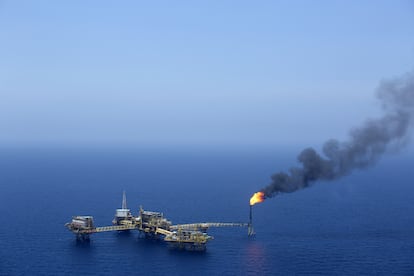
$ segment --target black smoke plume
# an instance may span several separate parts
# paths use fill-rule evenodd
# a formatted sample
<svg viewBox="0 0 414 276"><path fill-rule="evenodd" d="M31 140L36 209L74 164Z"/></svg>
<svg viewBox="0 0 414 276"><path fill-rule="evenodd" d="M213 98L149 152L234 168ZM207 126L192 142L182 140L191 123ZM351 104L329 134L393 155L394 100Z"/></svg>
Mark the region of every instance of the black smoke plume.
<svg viewBox="0 0 414 276"><path fill-rule="evenodd" d="M334 180L350 173L355 169L363 169L376 163L383 154L390 150L398 150L407 144L409 131L414 117L414 74L410 73L396 79L381 82L377 90L377 95L382 105L385 114L380 118L368 120L360 127L352 129L350 132L348 141L340 142L333 139L327 141L323 146L323 152L324 156L319 155L313 148L305 148L298 156L298 160L301 166L290 168L288 172L281 172L271 176L272 182L266 187L262 189L266 197L272 197L280 193L290 193L310 186L316 181L320 180L325 181L330 180Z"/></svg>

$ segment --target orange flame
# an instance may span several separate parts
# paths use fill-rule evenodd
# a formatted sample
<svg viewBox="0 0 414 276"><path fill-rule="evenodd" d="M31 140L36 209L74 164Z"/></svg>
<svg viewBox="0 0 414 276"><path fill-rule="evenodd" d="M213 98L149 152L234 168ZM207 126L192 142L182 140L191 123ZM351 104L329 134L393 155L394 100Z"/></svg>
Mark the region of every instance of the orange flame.
<svg viewBox="0 0 414 276"><path fill-rule="evenodd" d="M265 194L262 192L256 192L250 199L250 204L251 206L256 204L259 203L263 202L265 199Z"/></svg>

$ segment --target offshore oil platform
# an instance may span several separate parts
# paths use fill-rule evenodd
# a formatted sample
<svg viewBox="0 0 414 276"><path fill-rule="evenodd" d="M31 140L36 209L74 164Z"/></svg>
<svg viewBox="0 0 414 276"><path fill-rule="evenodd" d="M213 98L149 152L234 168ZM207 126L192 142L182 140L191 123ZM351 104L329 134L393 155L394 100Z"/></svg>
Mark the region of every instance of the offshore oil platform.
<svg viewBox="0 0 414 276"><path fill-rule="evenodd" d="M115 231L129 231L134 230L138 231L139 235L145 238L156 239L162 240L167 243L168 247L174 249L178 249L192 251L202 251L206 250L206 243L214 238L207 234L207 230L212 227L248 227L248 234L253 235L251 219L251 214L249 223L233 223L209 222L173 225L171 221L167 220L161 212L148 211L140 207L138 216L133 216L130 209L127 208L126 196L123 192L122 208L117 209L111 226L95 227L92 216L74 216L71 222L64 224L76 236L77 240L84 241L90 240L90 235L95 233Z"/></svg>

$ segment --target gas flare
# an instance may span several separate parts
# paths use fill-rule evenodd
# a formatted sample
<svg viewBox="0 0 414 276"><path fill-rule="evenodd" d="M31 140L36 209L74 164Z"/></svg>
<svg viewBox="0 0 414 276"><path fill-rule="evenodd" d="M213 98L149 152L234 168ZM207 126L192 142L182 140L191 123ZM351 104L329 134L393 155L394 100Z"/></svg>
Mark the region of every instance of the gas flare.
<svg viewBox="0 0 414 276"><path fill-rule="evenodd" d="M265 196L264 192L256 192L250 199L250 206L252 206L258 203L260 203L264 201L265 200Z"/></svg>

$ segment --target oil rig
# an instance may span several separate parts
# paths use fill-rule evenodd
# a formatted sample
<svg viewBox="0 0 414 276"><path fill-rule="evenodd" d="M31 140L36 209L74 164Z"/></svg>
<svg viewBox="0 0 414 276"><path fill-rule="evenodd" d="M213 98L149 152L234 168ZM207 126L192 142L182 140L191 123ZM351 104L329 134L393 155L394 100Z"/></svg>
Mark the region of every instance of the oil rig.
<svg viewBox="0 0 414 276"><path fill-rule="evenodd" d="M129 231L133 230L138 231L139 235L145 238L162 240L167 244L169 248L192 251L205 251L207 242L214 238L207 234L207 230L212 227L249 227L250 230L251 223L236 223L208 222L173 225L171 221L164 217L164 213L144 210L141 205L137 216L133 216L130 209L127 208L126 195L124 190L121 209L116 209L115 215L111 226L95 227L92 216L73 216L71 222L64 224L76 237L80 241L88 241L91 234L104 232L117 231Z"/></svg>

